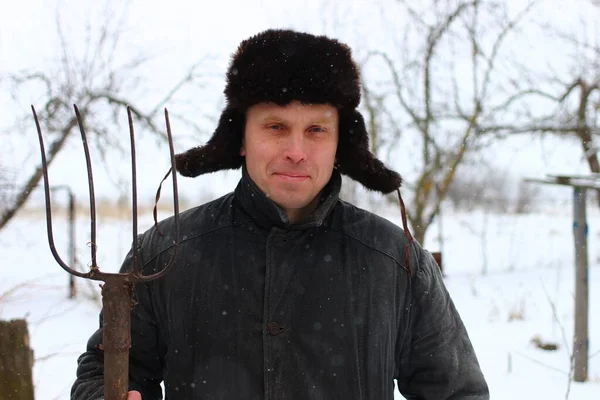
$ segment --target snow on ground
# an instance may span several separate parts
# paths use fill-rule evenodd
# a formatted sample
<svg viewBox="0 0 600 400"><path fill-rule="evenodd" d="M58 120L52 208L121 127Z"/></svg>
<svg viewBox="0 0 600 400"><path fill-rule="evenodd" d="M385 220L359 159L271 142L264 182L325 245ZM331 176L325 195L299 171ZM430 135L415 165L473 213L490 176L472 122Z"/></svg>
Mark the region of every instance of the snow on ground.
<svg viewBox="0 0 600 400"><path fill-rule="evenodd" d="M600 245L600 225L597 212L588 207L590 276L589 345L591 358L589 364L589 382L568 384L568 375L573 332L574 256L571 213L569 208L560 212L524 215L498 215L479 212L467 213L445 213L443 221L443 250L447 286L466 324L494 399L565 399L568 389L570 400L600 400ZM77 358L82 351L89 336L97 327L100 302L90 297L98 292L98 284L77 279L80 295L76 301L66 299L68 277L53 260L46 241L45 221L38 217L21 216L0 233L0 319L24 318L28 320L32 346L35 352L34 378L37 399L68 399L70 387L74 378ZM100 219L98 234L98 263L104 271L116 271L131 242L131 224ZM88 220L82 217L77 220L78 256L85 266L90 260L88 244ZM66 260L67 226L63 217L56 216L55 237L59 251ZM559 344L559 350L554 352L539 350L530 341L537 334L542 341ZM437 225L427 235L432 251L436 251ZM141 231L151 223L150 217L140 219ZM398 216L388 217L399 224Z"/></svg>

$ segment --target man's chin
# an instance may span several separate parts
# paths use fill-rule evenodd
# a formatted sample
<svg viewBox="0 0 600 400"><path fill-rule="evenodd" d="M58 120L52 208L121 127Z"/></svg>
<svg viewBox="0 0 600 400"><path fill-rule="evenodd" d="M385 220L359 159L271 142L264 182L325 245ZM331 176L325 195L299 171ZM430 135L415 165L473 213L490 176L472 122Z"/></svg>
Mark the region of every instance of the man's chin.
<svg viewBox="0 0 600 400"><path fill-rule="evenodd" d="M298 180L292 180L275 178L275 180L271 182L271 190L274 194L272 195L278 194L281 199L294 197L303 198L309 197L308 196L307 192L311 189L310 184L310 179Z"/></svg>
<svg viewBox="0 0 600 400"><path fill-rule="evenodd" d="M274 194L269 198L274 202L280 207L286 210L297 209L303 209L307 207L311 203L311 199L304 197L306 196L298 197L282 196L279 194Z"/></svg>

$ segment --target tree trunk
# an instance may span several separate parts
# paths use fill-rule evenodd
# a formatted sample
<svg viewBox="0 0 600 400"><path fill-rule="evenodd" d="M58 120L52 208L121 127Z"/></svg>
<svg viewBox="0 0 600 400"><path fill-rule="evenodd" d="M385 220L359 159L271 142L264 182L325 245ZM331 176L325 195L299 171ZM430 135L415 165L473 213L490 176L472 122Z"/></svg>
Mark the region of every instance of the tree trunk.
<svg viewBox="0 0 600 400"><path fill-rule="evenodd" d="M428 226L423 220L422 215L416 215L415 217L409 218L411 225L411 233L415 241L417 241L421 246L425 246L424 241L425 236Z"/></svg>
<svg viewBox="0 0 600 400"><path fill-rule="evenodd" d="M33 353L29 346L29 338L27 324L25 320L14 320L10 321L0 321L0 399L7 400L34 400L34 392L32 372L33 362Z"/></svg>
<svg viewBox="0 0 600 400"><path fill-rule="evenodd" d="M600 173L600 162L597 155L597 151L594 147L594 143L591 131L587 121L587 110L590 93L597 88L594 86L590 86L582 80L579 82L581 90L577 115L577 129L576 133L581 143L583 152L592 173ZM600 208L600 190L596 190L596 199Z"/></svg>
<svg viewBox="0 0 600 400"><path fill-rule="evenodd" d="M37 186L43 176L43 169L41 163L30 176L29 179L19 191L15 201L0 216L0 229L1 231L24 205L29 198L31 194ZM67 139L70 135L71 130L77 125L77 120L73 117L61 132L59 138L51 145L47 155L47 163L48 169L65 144Z"/></svg>

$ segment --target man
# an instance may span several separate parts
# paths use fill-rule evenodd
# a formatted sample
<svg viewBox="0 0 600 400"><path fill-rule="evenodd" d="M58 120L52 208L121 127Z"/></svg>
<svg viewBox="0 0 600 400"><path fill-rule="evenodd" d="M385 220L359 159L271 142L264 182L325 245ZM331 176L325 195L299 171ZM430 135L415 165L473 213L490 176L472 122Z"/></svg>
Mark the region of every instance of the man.
<svg viewBox="0 0 600 400"><path fill-rule="evenodd" d="M405 231L386 220L338 199L342 173L375 191L389 193L399 189L402 178L370 154L364 121L357 109L360 99L359 74L348 47L330 38L285 30L268 30L243 41L232 58L225 90L227 104L214 134L205 146L195 148L177 156L177 169L184 177L242 167L242 177L234 192L180 215L181 242L176 265L163 279L135 286L136 304L132 312L132 347L130 353L130 399L161 399L160 382L164 382L167 399L207 399L393 399L394 379L406 399L489 399L488 389L464 326L444 286L441 275L431 255L413 242L405 225ZM72 399L102 398L102 326L89 340L87 351L79 358L77 378L72 390ZM139 248L145 274L160 270L170 258L173 245L173 219L166 219L142 235ZM130 268L131 252L121 268Z"/></svg>

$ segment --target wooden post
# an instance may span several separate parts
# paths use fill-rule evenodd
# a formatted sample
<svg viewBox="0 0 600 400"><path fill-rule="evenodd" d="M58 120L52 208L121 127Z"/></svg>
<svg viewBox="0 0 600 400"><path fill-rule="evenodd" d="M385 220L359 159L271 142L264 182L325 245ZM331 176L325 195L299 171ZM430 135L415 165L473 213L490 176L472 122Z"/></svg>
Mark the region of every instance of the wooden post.
<svg viewBox="0 0 600 400"><path fill-rule="evenodd" d="M444 272L442 260L442 253L440 252L433 252L431 253L439 268L443 275L444 275Z"/></svg>
<svg viewBox="0 0 600 400"><path fill-rule="evenodd" d="M574 222L573 226L575 249L575 263L576 267L575 278L575 323L573 351L574 353L574 381L579 382L587 382L588 368L588 265L587 242L586 199L586 189L579 187L574 187Z"/></svg>
<svg viewBox="0 0 600 400"><path fill-rule="evenodd" d="M588 378L588 360L589 354L588 332L589 274L587 247L587 239L588 231L586 215L586 189L600 190L600 183L599 176L594 174L589 176L552 176L553 179L544 180L534 179L528 179L528 181L534 182L572 186L574 190L573 212L574 216L573 227L575 250L575 305L573 349L573 380L579 382L585 382Z"/></svg>
<svg viewBox="0 0 600 400"><path fill-rule="evenodd" d="M34 395L33 376L32 372L33 362L33 354L29 346L29 338L27 324L25 320L14 320L10 321L0 321L0 399L7 400L34 400Z"/></svg>
<svg viewBox="0 0 600 400"><path fill-rule="evenodd" d="M69 189L69 211L68 215L69 233L69 253L70 265L75 269L76 263L75 230L75 200L74 195ZM69 298L73 300L76 296L76 289L75 276L69 273Z"/></svg>

